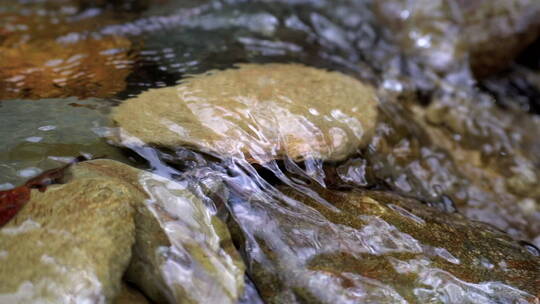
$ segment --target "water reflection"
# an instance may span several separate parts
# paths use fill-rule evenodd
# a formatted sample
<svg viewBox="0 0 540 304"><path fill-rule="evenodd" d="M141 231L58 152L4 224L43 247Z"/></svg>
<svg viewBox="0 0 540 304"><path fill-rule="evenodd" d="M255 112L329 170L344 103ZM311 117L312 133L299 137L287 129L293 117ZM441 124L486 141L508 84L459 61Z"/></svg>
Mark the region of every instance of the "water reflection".
<svg viewBox="0 0 540 304"><path fill-rule="evenodd" d="M152 301L175 301L186 294L195 301L258 303L261 299L270 303L444 302L451 303L538 302L538 259L534 253L540 242L539 147L536 138L540 125L536 112L539 68L532 60L520 59L520 63L496 75L491 73L508 65L515 52L534 40L538 5L531 1L479 1L473 5L460 1L353 1L349 0L249 1L236 0L146 1L0 1L0 109L3 150L0 154L0 190L15 187L30 177L81 154L119 159L158 174L160 183L185 186L200 201L194 210L176 191L139 180L133 184L151 194L143 209L151 212L169 239L163 261L151 261L148 272L163 270L146 281L132 273L131 279ZM226 222L236 249L246 263L246 273L220 250L221 243L212 231L196 234L197 228L213 230L214 216ZM0 292L12 299L42 287L21 284L18 289ZM108 114L130 108L123 117L113 115L116 125L110 123ZM10 255L8 249L0 251L0 260ZM205 259L197 254L202 243ZM469 220L480 220L501 230ZM28 224L5 231L34 226Z"/></svg>

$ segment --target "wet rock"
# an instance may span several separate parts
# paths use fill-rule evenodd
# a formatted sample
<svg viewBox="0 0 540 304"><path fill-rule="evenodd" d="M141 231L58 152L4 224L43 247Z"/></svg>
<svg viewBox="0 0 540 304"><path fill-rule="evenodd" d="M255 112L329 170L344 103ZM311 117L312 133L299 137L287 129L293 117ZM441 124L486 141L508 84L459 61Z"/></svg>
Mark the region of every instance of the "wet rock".
<svg viewBox="0 0 540 304"><path fill-rule="evenodd" d="M377 100L373 88L350 77L341 74L293 64L268 64L264 65L246 64L234 69L222 71L213 71L186 79L179 86L148 91L124 102L113 113L113 119L123 130L120 140L127 144L133 136L148 144L173 148L183 146L192 147L223 156L244 156L249 162L263 163L273 159L288 158L295 160L314 158L326 160L341 160L369 142L377 119Z"/></svg>
<svg viewBox="0 0 540 304"><path fill-rule="evenodd" d="M105 127L112 126L107 116L108 109L112 104L109 100L91 99L80 100L76 98L68 98L66 99L49 99L36 101L28 100L8 100L0 101L0 135L2 142L0 149L0 187L5 189L20 185L30 178L46 170L58 167L78 156L85 155L89 157L104 157L119 160L126 160L117 148L106 143L105 139L101 138Z"/></svg>
<svg viewBox="0 0 540 304"><path fill-rule="evenodd" d="M15 47L0 47L0 51L3 59L0 64L0 99L23 98L35 99L44 98L76 96L81 98L92 97L110 97L124 89L126 85L125 80L130 72L131 56L129 52L131 44L126 38L116 37L104 37L106 38L84 40L73 43L64 43L56 41L48 41L22 44Z"/></svg>
<svg viewBox="0 0 540 304"><path fill-rule="evenodd" d="M472 219L490 223L518 238L526 239L540 246L540 193L538 189L540 172L538 165L540 148L535 137L535 130L540 130L540 119L521 111L501 110L487 95L475 94L476 95L448 96L434 99L428 108L413 107L414 116L428 136L433 144L445 150L452 160L457 171L464 179L460 189L451 196L460 197L456 200L458 209Z"/></svg>
<svg viewBox="0 0 540 304"><path fill-rule="evenodd" d="M322 190L316 192L306 189L300 191L282 187L280 193L251 195L248 201L235 200L231 207L235 220L232 224L235 241L242 246L250 265L249 272L265 301L271 303L405 303L451 302L455 303L533 302L538 301L540 290L537 283L540 278L540 258L507 235L485 224L471 221L458 214L441 213L412 200L389 193L371 191L341 192Z"/></svg>
<svg viewBox="0 0 540 304"><path fill-rule="evenodd" d="M396 38L402 43L407 52L420 56L431 66L439 70L448 71L470 54L470 64L474 74L478 77L486 76L499 69L503 68L528 45L532 43L540 34L540 4L533 0L522 1L516 0L507 1L503 0L493 1L488 0L472 1L451 0L447 1L399 1L375 1L375 7L379 16L396 34Z"/></svg>
<svg viewBox="0 0 540 304"><path fill-rule="evenodd" d="M136 240L133 250L133 257L126 275L127 280L138 286L149 298L158 303L235 303L244 292L244 265L232 242L227 228L223 222L216 217L202 201L183 185L149 173L145 173L124 165L111 165L94 160L95 168L108 174L117 175L126 180L143 192L148 198L137 205L135 218L136 226ZM206 188L218 191L220 182L205 180Z"/></svg>
<svg viewBox="0 0 540 304"><path fill-rule="evenodd" d="M457 210L471 220L482 221L493 225L518 239L526 240L540 247L540 200L538 188L539 182L540 145L536 138L540 128L540 118L518 110L499 108L490 96L462 85L454 87L445 82L444 89L433 94L428 106L422 106L415 95L394 97L387 92L379 92L382 101L378 124L369 149L363 150L361 156L354 157L338 165L331 181L327 184L339 189L345 184L355 187L382 187L408 197L413 197L443 210Z"/></svg>
<svg viewBox="0 0 540 304"><path fill-rule="evenodd" d="M138 290L124 283L121 290L119 294L115 299L113 303L116 304L148 304L150 303L142 293Z"/></svg>
<svg viewBox="0 0 540 304"><path fill-rule="evenodd" d="M0 302L11 303L63 303L80 302L103 303L110 302L121 288L121 278L128 266L131 256L131 248L135 241L135 224L133 218L134 211L130 204L133 199L131 189L123 183L101 176L87 176L83 170L72 172L76 178L63 185L52 185L43 193L36 190L32 191L30 200L14 219L0 230L0 251L2 255L2 266L0 270Z"/></svg>
<svg viewBox="0 0 540 304"><path fill-rule="evenodd" d="M135 52L128 38L107 34L99 33L102 27L113 25L132 18L129 14L121 16L110 12L97 9L79 10L77 1L15 1L4 7L0 13L0 53L2 57L0 64L0 99L27 98L31 99L69 97L110 97L123 90L126 85L125 79L130 74Z"/></svg>
<svg viewBox="0 0 540 304"><path fill-rule="evenodd" d="M159 303L234 303L242 295L244 286L244 266L230 239L227 228L186 186L111 160L95 160L74 165L68 170L66 184L49 186L44 193L33 190L29 201L16 217L0 230L0 246L1 258L10 265L0 270L0 279L8 283L0 287L0 300L26 302L41 301L48 303L67 303L74 297L79 301L87 300L93 303L110 303L120 293L122 275L145 293L152 300Z"/></svg>
<svg viewBox="0 0 540 304"><path fill-rule="evenodd" d="M159 303L235 303L244 291L244 265L230 239L230 235L224 223L212 214L210 210L187 186L119 163L105 160L81 163L97 174L116 179L130 185L139 198L131 203L135 211L134 217L136 228L131 262L125 276L126 280L137 286L153 301ZM218 191L220 182L207 180L199 182L215 186L208 188Z"/></svg>

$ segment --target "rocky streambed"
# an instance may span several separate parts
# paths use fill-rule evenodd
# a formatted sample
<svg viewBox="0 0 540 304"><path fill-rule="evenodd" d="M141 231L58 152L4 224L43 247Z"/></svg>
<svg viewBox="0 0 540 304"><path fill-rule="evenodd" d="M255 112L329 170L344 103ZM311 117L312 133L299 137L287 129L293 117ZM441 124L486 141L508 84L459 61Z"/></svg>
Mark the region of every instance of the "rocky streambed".
<svg viewBox="0 0 540 304"><path fill-rule="evenodd" d="M540 299L540 115L540 59L538 55L540 7L535 1L368 1L282 1L146 0L94 1L90 0L0 1L0 303L539 303Z"/></svg>

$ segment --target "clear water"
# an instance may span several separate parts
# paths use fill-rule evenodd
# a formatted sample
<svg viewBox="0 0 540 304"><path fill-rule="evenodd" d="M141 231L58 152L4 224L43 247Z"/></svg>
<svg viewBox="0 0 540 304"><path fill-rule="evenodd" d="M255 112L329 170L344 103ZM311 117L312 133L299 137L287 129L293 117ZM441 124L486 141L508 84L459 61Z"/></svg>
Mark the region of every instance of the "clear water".
<svg viewBox="0 0 540 304"><path fill-rule="evenodd" d="M247 266L251 282L243 300L246 304L262 300L274 303L312 302L315 299L323 303L524 303L538 301L540 273L534 245L540 246L540 117L537 115L540 94L540 62L534 45L507 70L494 74L478 82L469 68L468 56L459 56L441 37L456 37L456 24L437 24L443 29L416 38L416 47L403 48L396 38L396 31L377 18L374 7L380 4L368 0L150 1L148 5L80 5L75 0L23 1L0 0L0 190L7 190L50 168L54 168L82 154L90 157L109 157L170 178L195 184L208 176L224 182L230 197L223 201L205 200L211 210L226 220ZM125 147L111 146L110 135L118 130L109 117L111 108L150 89L174 86L191 75L216 69L231 69L236 63L298 63L338 71L372 85L377 90L379 115L374 136L367 147L358 150L344 161L324 162L312 159L297 162L287 158L253 165L239 153L234 157L209 155L188 147L175 147L174 149L136 144ZM413 208L398 211L416 219L415 211L426 217L458 222L456 213L474 221L487 223L519 240L531 243L527 291L513 286L502 278L506 266L491 260L489 244L479 249L473 260L456 247L405 229L398 221L366 212L347 222L334 214L351 213L345 206L338 206L325 191L384 191L420 201L436 215L427 215ZM415 10L414 6L396 6L404 17ZM475 268L496 273L492 276L470 273ZM405 36L420 32L414 27L403 29ZM418 229L439 229L423 225ZM471 244L483 243L480 237Z"/></svg>

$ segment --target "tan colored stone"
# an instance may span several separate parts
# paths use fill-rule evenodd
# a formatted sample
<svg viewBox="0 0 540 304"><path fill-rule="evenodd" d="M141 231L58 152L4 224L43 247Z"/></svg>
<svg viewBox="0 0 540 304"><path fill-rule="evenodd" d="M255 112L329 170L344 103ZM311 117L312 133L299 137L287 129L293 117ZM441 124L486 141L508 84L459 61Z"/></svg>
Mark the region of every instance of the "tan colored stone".
<svg viewBox="0 0 540 304"><path fill-rule="evenodd" d="M16 217L0 230L0 258L4 266L0 268L0 288L0 302L13 303L68 303L86 301L93 303L110 303L121 293L121 279L127 269L127 279L140 289L150 298L158 303L235 303L244 291L244 265L232 243L226 226L184 185L112 160L94 160L73 165L66 173L66 184L50 186L44 193L33 190L29 201Z"/></svg>
<svg viewBox="0 0 540 304"><path fill-rule="evenodd" d="M236 69L213 71L188 78L178 86L147 91L122 103L113 114L113 118L123 130L120 136L125 145L132 135L145 143L172 148L183 146L192 147L223 156L243 156L251 162L261 163L286 157L296 160L308 158L317 158L334 161L343 159L368 143L374 130L377 117L377 99L373 88L345 75L295 64L242 64Z"/></svg>
<svg viewBox="0 0 540 304"><path fill-rule="evenodd" d="M230 235L224 223L212 214L202 201L191 192L186 186L150 173L139 170L117 162L106 160L96 160L81 164L99 174L120 180L132 186L134 191L139 193L138 198L133 204L135 211L136 237L130 265L125 275L127 280L138 286L149 298L158 303L235 303L244 291L244 264L232 243Z"/></svg>
<svg viewBox="0 0 540 304"><path fill-rule="evenodd" d="M25 43L12 47L5 47L0 44L0 55L2 59L0 63L0 99L23 98L35 99L44 98L76 96L81 98L94 97L110 97L126 88L125 80L131 71L132 58L129 53L131 46L130 41L125 38L112 36L99 39L88 39L73 43L61 43L57 41L40 41L32 43Z"/></svg>
<svg viewBox="0 0 540 304"><path fill-rule="evenodd" d="M29 201L16 217L0 230L0 251L1 255L0 280L0 303L105 303L112 300L121 287L121 278L130 261L135 229L133 218L134 209L129 206L133 198L130 188L123 183L101 176L86 176L83 170L75 173L75 178L65 184L50 186L45 193L33 190Z"/></svg>
<svg viewBox="0 0 540 304"><path fill-rule="evenodd" d="M97 160L79 164L94 174L121 181L132 187L133 194L137 199L131 204L135 210L134 215L136 230L131 262L126 274L126 279L139 287L149 298L158 303L235 303L243 292L244 286L244 265L232 243L227 228L186 186L150 173L139 170L117 162L106 160Z"/></svg>
<svg viewBox="0 0 540 304"><path fill-rule="evenodd" d="M139 183L149 197L145 205L138 205L136 217L136 241L133 251L133 259L126 275L127 279L141 288L150 298L159 303L236 303L244 289L244 265L232 242L231 237L225 224L211 213L201 200L183 186L152 174L144 173L139 175Z"/></svg>

